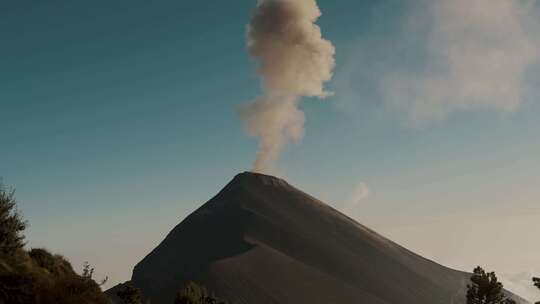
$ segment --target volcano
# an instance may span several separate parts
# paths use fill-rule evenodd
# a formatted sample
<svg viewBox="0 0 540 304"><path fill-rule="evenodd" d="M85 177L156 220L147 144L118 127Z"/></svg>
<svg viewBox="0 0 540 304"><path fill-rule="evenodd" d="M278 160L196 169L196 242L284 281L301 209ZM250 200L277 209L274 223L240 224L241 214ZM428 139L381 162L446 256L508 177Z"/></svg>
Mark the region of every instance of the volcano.
<svg viewBox="0 0 540 304"><path fill-rule="evenodd" d="M234 304L271 304L304 303L332 304L336 303L409 304L465 303L465 291L470 274L445 267L411 252L278 178L260 174L247 172L239 174L213 198L177 225L155 249L134 267L131 284L141 289L145 297L155 304L172 304L175 294L187 281L193 281L205 286L217 296ZM519 304L527 302L513 296ZM121 286L117 286L108 292L112 294Z"/></svg>

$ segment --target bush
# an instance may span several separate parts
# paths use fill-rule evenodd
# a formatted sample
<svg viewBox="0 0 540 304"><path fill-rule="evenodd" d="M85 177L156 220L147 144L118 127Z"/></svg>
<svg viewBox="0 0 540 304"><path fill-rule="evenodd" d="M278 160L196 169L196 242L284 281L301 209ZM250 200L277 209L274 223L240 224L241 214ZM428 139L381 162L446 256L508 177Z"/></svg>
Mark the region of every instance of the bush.
<svg viewBox="0 0 540 304"><path fill-rule="evenodd" d="M123 289L117 292L117 296L121 299L124 304L141 304L142 302L142 296L140 290L132 286L132 285L127 284L125 285L124 285Z"/></svg>
<svg viewBox="0 0 540 304"><path fill-rule="evenodd" d="M28 252L24 250L24 237L22 233L26 227L26 224L15 210L16 203L13 191L8 191L0 184L0 304L110 304L109 300L102 292L99 284L92 279L93 269L86 263L83 270L83 276L77 274L73 269L70 263L63 257L59 255L54 255L44 249L33 249Z"/></svg>
<svg viewBox="0 0 540 304"><path fill-rule="evenodd" d="M59 255L53 255L44 249L30 249L29 255L36 265L46 270L50 273L56 276L67 275L74 275L75 273L71 265L63 256Z"/></svg>
<svg viewBox="0 0 540 304"><path fill-rule="evenodd" d="M18 257L14 259L5 258L2 264L12 265L14 266L4 266L0 271L0 303L19 304L108 304L109 300L102 292L99 284L90 278L79 275L75 272L69 263L62 256L54 255L43 249L33 249L25 256Z"/></svg>
<svg viewBox="0 0 540 304"><path fill-rule="evenodd" d="M192 282L190 282L180 291L178 293L174 304L226 304L226 302L220 300L210 295L207 289Z"/></svg>

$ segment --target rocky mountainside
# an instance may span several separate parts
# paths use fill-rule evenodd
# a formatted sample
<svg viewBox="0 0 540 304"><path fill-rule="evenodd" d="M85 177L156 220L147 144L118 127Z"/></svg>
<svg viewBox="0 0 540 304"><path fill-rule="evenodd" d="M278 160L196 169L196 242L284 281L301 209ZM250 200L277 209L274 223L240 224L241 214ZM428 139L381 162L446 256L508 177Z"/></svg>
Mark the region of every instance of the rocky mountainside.
<svg viewBox="0 0 540 304"><path fill-rule="evenodd" d="M238 175L218 194L175 227L160 244L134 268L131 283L141 289L146 297L154 304L172 304L175 292L187 281L194 281L205 286L221 298L236 304L335 303L412 304L464 303L466 285L469 279L469 274L447 268L407 250L346 216L313 197L295 188L282 179L260 174L246 172ZM519 299L517 303L527 303Z"/></svg>

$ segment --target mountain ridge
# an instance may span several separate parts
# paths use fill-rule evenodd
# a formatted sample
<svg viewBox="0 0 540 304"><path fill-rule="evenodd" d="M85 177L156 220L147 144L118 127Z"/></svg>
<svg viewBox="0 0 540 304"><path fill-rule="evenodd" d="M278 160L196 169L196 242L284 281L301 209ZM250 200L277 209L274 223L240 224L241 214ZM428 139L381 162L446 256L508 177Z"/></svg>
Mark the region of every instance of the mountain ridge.
<svg viewBox="0 0 540 304"><path fill-rule="evenodd" d="M465 287L470 274L454 270L422 257L388 239L277 177L257 173L245 172L237 175L216 195L177 225L157 247L134 267L132 282L154 303L172 303L172 298L183 282L193 280L206 286L220 297L237 304L248 303L355 303L359 302L380 304L401 303L464 303Z"/></svg>

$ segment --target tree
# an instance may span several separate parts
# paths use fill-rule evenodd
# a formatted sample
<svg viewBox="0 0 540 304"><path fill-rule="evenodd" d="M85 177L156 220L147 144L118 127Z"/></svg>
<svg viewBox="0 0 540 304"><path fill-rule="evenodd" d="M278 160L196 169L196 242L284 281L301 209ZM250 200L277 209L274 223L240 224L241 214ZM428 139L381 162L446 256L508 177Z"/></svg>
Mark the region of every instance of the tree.
<svg viewBox="0 0 540 304"><path fill-rule="evenodd" d="M535 286L540 289L540 278L535 278L537 277L533 278L533 280L534 286ZM540 300L539 302L536 302L536 304L540 304Z"/></svg>
<svg viewBox="0 0 540 304"><path fill-rule="evenodd" d="M190 282L180 291L177 294L174 304L226 304L226 303L210 295L206 288L198 285L196 283Z"/></svg>
<svg viewBox="0 0 540 304"><path fill-rule="evenodd" d="M129 284L125 284L123 289L117 292L117 296L122 300L124 304L142 304L142 296L140 290L133 286Z"/></svg>
<svg viewBox="0 0 540 304"><path fill-rule="evenodd" d="M7 190L0 182L0 254L12 256L23 248L25 244L24 241L24 235L21 234L27 226L26 222L22 220L20 214L15 210L16 202L14 195L14 190Z"/></svg>
<svg viewBox="0 0 540 304"><path fill-rule="evenodd" d="M472 284L467 286L467 304L515 304L515 301L506 297L503 291L503 284L499 282L494 272L486 273L480 266L474 269L471 279Z"/></svg>
<svg viewBox="0 0 540 304"><path fill-rule="evenodd" d="M109 298L102 292L99 284L92 279L93 269L86 263L82 276L76 273L69 262L61 255L51 253L44 249L35 248L28 251L24 249L25 244L23 232L27 225L16 211L16 202L13 190L8 190L0 184L0 304L24 304L35 303L47 304L51 303L58 304L110 304Z"/></svg>

